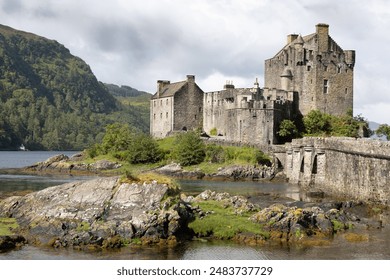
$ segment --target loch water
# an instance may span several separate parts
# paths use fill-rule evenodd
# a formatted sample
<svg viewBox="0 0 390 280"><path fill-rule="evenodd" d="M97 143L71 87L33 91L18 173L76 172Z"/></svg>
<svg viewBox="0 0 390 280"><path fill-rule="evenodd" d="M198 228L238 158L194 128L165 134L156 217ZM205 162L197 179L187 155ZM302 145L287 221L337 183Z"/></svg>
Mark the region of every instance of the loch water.
<svg viewBox="0 0 390 280"><path fill-rule="evenodd" d="M273 260L308 259L334 260L361 259L365 260L376 259L390 260L390 228L389 223L385 223L382 229L371 228L363 233L368 235L368 241L350 242L345 239L342 234L336 234L330 245L314 246L282 245L272 244L253 246L238 244L230 241L200 240L186 242L173 248L159 247L154 246L135 248L131 247L107 251L78 251L70 249L58 249L38 247L27 245L19 249L0 254L0 260L10 260L14 259L23 260L37 259L42 260L72 260L76 259L93 260L97 259L126 260L210 260L218 259L222 260L227 259L237 260L246 259L258 260L269 259ZM194 180L179 180L183 192L188 195L195 195L207 189L220 192L226 192L243 195L261 206L265 206L271 203L300 201L308 199L300 191L298 186L285 183L259 182L237 182ZM0 151L0 195L24 191L28 192L41 190L47 187L78 180L84 180L94 178L80 176L26 175L3 173L1 169L10 168L18 168L32 164L63 152L6 152ZM68 156L76 152L66 152Z"/></svg>

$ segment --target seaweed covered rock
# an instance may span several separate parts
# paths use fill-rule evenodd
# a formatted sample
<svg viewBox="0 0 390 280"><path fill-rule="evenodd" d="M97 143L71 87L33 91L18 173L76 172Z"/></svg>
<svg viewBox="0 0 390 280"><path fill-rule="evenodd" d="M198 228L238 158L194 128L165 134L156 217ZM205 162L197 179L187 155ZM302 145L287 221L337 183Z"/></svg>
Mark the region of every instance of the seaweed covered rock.
<svg viewBox="0 0 390 280"><path fill-rule="evenodd" d="M348 217L341 211L337 209L331 209L325 212L324 210L318 207L310 207L306 208L290 207L280 204L275 204L258 212L251 217L250 220L263 225L264 229L270 231L270 239L278 239L284 241L298 241L303 240L309 237L317 237L321 238L326 237L331 237L333 233L339 230L348 228L350 224Z"/></svg>
<svg viewBox="0 0 390 280"><path fill-rule="evenodd" d="M41 244L48 244L56 247L79 246L117 247L134 239L147 239L148 241L159 242L163 239L176 239L185 234L187 222L191 215L186 206L179 201L177 190L166 184L160 184L156 181L146 182L124 182L117 178L100 178L94 180L70 183L45 189L41 191L18 197L10 197L0 202L0 212L4 215L15 218L18 222L20 227L19 231L31 241Z"/></svg>

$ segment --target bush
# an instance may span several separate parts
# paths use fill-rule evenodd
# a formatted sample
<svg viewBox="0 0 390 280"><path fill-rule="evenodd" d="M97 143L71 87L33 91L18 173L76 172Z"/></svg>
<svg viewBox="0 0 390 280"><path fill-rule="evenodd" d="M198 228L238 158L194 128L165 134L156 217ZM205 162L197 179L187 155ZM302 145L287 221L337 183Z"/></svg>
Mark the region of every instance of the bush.
<svg viewBox="0 0 390 280"><path fill-rule="evenodd" d="M191 132L184 133L177 135L175 142L174 151L174 156L181 165L186 166L197 164L201 163L205 158L205 145L196 132L190 131Z"/></svg>
<svg viewBox="0 0 390 280"><path fill-rule="evenodd" d="M357 137L361 136L366 137L372 135L372 130L371 132L368 125L368 121L359 115L354 118L351 110L344 115L340 116L336 116L320 112L319 110L312 110L309 114L305 116L303 120L307 136L336 136ZM365 135L359 135L359 130L361 129L365 130Z"/></svg>
<svg viewBox="0 0 390 280"><path fill-rule="evenodd" d="M309 135L329 135L331 131L331 116L322 112L318 110L312 110L305 116L303 120L306 132Z"/></svg>
<svg viewBox="0 0 390 280"><path fill-rule="evenodd" d="M255 154L256 162L261 165L271 166L272 164L270 157L268 156L263 152L259 150L257 150Z"/></svg>
<svg viewBox="0 0 390 280"><path fill-rule="evenodd" d="M106 127L106 132L100 145L96 144L86 151L91 158L95 157L101 154L110 154L117 159L122 161L126 160L133 164L138 163L154 163L160 161L163 156L163 154L158 145L158 144L151 136L139 131L137 131L133 128L127 125L115 123Z"/></svg>
<svg viewBox="0 0 390 280"><path fill-rule="evenodd" d="M225 152L223 148L214 144L206 146L206 154L205 161L212 163L223 163L225 160Z"/></svg>
<svg viewBox="0 0 390 280"><path fill-rule="evenodd" d="M130 145L129 149L128 158L129 162L134 164L137 163L154 163L160 161L162 157L162 152L161 152L157 143L151 136L141 133L138 135L136 135Z"/></svg>

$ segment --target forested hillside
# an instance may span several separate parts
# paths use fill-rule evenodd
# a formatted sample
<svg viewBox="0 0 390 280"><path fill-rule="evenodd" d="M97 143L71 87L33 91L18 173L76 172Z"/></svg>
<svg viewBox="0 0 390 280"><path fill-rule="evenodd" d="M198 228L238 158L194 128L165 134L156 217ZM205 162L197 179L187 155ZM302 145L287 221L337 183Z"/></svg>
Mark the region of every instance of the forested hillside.
<svg viewBox="0 0 390 280"><path fill-rule="evenodd" d="M29 149L44 149L57 150L82 149L100 140L104 132L104 127L108 124L116 122L128 123L144 131L148 131L149 119L141 118L139 108L121 103L110 94L106 86L98 81L87 64L79 58L74 56L62 45L55 41L0 25L0 149L13 149L22 144Z"/></svg>

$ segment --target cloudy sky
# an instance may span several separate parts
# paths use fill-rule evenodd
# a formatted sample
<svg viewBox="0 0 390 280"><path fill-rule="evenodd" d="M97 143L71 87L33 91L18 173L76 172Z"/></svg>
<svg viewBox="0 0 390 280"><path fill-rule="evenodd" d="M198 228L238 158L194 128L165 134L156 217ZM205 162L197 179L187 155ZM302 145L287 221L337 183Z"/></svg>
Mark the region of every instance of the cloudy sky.
<svg viewBox="0 0 390 280"><path fill-rule="evenodd" d="M18 29L34 33L57 41L66 46L74 54L86 61L100 81L131 86L140 90L154 92L158 78L176 81L184 80L187 74L194 74L199 85L204 91L219 90L227 80L232 80L237 87L250 87L257 76L263 86L263 62L277 53L286 42L286 35L293 33L307 35L315 32L315 24L327 22L330 26L330 34L343 49L356 49L354 100L354 114L360 114L372 121L383 123L390 123L390 72L389 68L390 36L390 1L384 0L363 1L359 0L177 0L23 0L0 0L0 23Z"/></svg>

